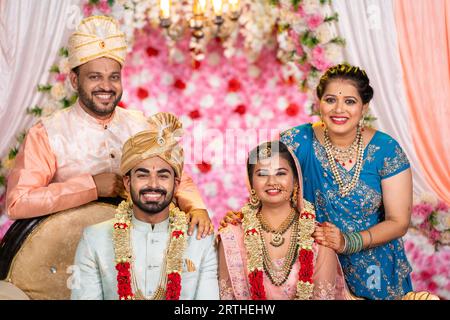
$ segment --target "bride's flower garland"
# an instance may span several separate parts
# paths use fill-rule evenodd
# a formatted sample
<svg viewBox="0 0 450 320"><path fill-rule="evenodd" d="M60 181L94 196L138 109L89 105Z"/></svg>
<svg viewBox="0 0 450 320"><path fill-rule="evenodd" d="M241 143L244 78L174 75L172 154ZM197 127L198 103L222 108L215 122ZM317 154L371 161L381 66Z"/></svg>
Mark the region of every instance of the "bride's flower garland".
<svg viewBox="0 0 450 320"><path fill-rule="evenodd" d="M119 300L133 300L137 298L133 292L132 285L132 272L131 264L133 256L130 240L132 211L132 202L123 201L116 210L113 237L116 262L118 289ZM165 293L165 300L179 300L181 289L181 277L183 256L187 243L186 233L187 229L187 218L185 213L181 211L176 206L170 209L169 219L170 223L169 231L171 237L167 254L166 271L167 283Z"/></svg>
<svg viewBox="0 0 450 320"><path fill-rule="evenodd" d="M264 272L263 265L263 257L262 242L259 233L261 229L259 221L256 216L257 209L247 204L242 210L243 216L244 239L248 260L247 266L251 297L254 300L265 300L267 299L263 281L263 276ZM315 212L313 207L305 201L305 208L300 215L299 224L299 231L297 239L298 243L298 258L300 266L297 285L296 300L309 300L312 296L314 286L312 280L314 268L312 245L314 241L312 237L315 225Z"/></svg>

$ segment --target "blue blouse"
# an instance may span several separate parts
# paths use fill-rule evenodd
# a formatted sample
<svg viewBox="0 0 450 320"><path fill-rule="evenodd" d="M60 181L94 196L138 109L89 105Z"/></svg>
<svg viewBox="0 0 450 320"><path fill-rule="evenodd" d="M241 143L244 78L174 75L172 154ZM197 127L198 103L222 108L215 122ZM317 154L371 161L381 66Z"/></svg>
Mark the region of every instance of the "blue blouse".
<svg viewBox="0 0 450 320"><path fill-rule="evenodd" d="M285 131L281 135L281 141L291 148L298 158L302 170L304 193L304 198L315 204L317 218L319 222L329 221L345 232L357 232L365 230L383 221L385 214L382 201L381 181L408 169L410 165L406 155L398 143L387 134L377 131L364 150L363 165L359 181L353 190L346 197L341 197L338 185L333 176L324 147L320 144L315 135L311 124L304 124ZM338 255L341 263L349 289L358 296L370 299L397 299L412 290L410 275L412 271L405 254L402 239L396 239L388 243L350 255ZM339 173L346 185L350 182L354 173L355 166L349 171L337 163Z"/></svg>

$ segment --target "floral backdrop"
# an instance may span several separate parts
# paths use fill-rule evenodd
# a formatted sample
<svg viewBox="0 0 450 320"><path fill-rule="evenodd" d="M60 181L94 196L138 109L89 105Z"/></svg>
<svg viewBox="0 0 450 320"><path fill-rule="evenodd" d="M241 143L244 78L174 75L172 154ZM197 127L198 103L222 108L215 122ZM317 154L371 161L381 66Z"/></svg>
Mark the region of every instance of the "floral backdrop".
<svg viewBox="0 0 450 320"><path fill-rule="evenodd" d="M306 94L299 91L295 78L288 66L280 64L273 49L264 49L258 60L251 63L242 51L238 51L232 58L225 58L219 44L211 43L206 58L200 63L191 64L189 51L183 49L187 42L182 44L172 63L169 59L163 38L158 31L148 30L136 38L135 46L124 69L125 92L123 98L123 106L142 110L148 115L161 111L172 112L181 118L186 132L185 145L187 160L186 169L191 172L205 199L215 222L223 216L228 209L240 209L247 197L245 166L245 149L241 149L243 157L237 158L237 148L254 147L258 141L275 138L277 132L269 132L274 129L286 129L291 126L312 120L305 109ZM239 133L248 129L247 137L239 137ZM252 134L256 134L256 141L248 141Z"/></svg>
<svg viewBox="0 0 450 320"><path fill-rule="evenodd" d="M185 131L184 144L186 151L186 171L190 173L200 189L215 225L227 211L240 208L247 199L245 160L247 151L258 143L276 137L279 131L306 122L315 120L313 89L321 73L332 64L342 61L344 40L336 34L333 22L338 19L338 15L330 10L329 1L317 0L242 0L243 8L237 29L225 40L207 36L201 50L195 46L187 33L179 42L171 41L158 27L158 0L89 0L82 3L83 16L95 14L111 15L119 19L130 43L129 52L123 74L124 92L120 107L141 110L148 116L159 111L172 112L181 118ZM427 290L450 300L450 248L450 208L435 198L425 195L414 204L411 228L405 238L405 247L414 271L412 275L415 290ZM73 104L77 97L67 78L69 71L66 50L63 46L50 71L51 78L48 84L40 84L37 89L44 97L40 106L30 106L28 112L36 116L36 120ZM19 133L17 143L3 159L0 168L0 206L4 208L6 178L25 133ZM176 1L174 21L185 15L189 16L192 0ZM0 239L12 222L0 214Z"/></svg>

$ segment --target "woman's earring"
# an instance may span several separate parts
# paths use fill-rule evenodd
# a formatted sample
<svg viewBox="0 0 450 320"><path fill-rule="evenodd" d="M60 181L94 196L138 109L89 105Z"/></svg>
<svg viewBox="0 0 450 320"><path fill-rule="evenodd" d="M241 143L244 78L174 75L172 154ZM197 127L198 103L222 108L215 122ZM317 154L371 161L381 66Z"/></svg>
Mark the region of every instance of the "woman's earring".
<svg viewBox="0 0 450 320"><path fill-rule="evenodd" d="M321 114L319 114L320 119L321 123L321 126L324 130L325 128L325 123Z"/></svg>
<svg viewBox="0 0 450 320"><path fill-rule="evenodd" d="M298 186L296 183L293 190L293 193L291 197L291 204L293 208L296 208L298 203L297 204L298 200Z"/></svg>
<svg viewBox="0 0 450 320"><path fill-rule="evenodd" d="M250 203L252 206L256 208L260 206L261 203L260 200L256 194L256 193L255 189L251 189L250 199Z"/></svg>
<svg viewBox="0 0 450 320"><path fill-rule="evenodd" d="M363 130L364 132L365 122L365 115L363 115L358 124L358 125L362 132Z"/></svg>

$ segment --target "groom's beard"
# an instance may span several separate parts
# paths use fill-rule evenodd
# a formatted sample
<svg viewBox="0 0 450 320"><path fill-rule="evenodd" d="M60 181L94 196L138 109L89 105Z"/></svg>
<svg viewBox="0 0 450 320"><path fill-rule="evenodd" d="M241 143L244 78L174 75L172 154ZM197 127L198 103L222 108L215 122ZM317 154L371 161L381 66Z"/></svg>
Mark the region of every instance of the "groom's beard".
<svg viewBox="0 0 450 320"><path fill-rule="evenodd" d="M130 186L130 191L133 203L135 205L142 211L150 215L156 214L161 212L170 205L172 201L174 192L175 185L170 193L162 188L146 188L142 189L137 192ZM157 201L149 201L144 199L144 193L148 192L159 193L161 198Z"/></svg>

